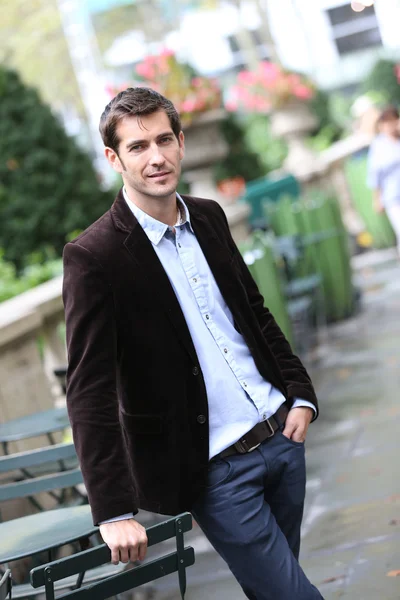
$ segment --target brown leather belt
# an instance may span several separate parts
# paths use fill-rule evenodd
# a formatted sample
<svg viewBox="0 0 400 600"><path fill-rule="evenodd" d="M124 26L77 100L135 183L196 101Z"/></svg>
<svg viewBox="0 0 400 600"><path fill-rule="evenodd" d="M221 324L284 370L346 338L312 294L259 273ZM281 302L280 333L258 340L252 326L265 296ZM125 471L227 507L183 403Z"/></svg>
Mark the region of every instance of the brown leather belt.
<svg viewBox="0 0 400 600"><path fill-rule="evenodd" d="M246 434L235 443L230 446L217 455L215 458L224 458L236 454L245 454L251 452L267 439L273 436L277 429L284 424L289 411L286 405L282 404L276 413L264 421L257 424Z"/></svg>

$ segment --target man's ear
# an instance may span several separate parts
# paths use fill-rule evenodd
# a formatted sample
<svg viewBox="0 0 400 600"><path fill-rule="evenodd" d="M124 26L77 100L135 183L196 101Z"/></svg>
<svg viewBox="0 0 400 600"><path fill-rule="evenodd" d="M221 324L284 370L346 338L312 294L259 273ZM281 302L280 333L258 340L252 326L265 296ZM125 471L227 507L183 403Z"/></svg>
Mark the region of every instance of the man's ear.
<svg viewBox="0 0 400 600"><path fill-rule="evenodd" d="M118 155L114 150L109 147L106 147L104 152L107 160L111 166L117 173L122 174L123 170L124 170L121 162Z"/></svg>
<svg viewBox="0 0 400 600"><path fill-rule="evenodd" d="M184 135L182 131L180 131L178 138L179 145L180 149L180 157L181 161L184 157L185 151Z"/></svg>

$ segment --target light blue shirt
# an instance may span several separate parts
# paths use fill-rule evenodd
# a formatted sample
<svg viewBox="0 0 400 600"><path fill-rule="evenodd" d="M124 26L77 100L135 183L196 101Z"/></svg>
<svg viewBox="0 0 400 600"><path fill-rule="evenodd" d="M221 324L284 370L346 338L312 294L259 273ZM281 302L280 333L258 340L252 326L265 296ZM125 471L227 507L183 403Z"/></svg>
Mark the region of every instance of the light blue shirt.
<svg viewBox="0 0 400 600"><path fill-rule="evenodd" d="M191 226L189 211L181 197L177 194L181 210L181 218L175 226L171 227L149 216L130 201L124 188L125 200L148 237L170 281L182 310L197 353L207 392L209 415L209 453L210 459L237 441L258 423L268 418L276 412L285 399L281 392L262 377L241 334L235 329L233 317L220 291ZM304 400L296 399L292 407L306 406L315 410L312 404ZM134 515L122 515L113 520L128 518Z"/></svg>
<svg viewBox="0 0 400 600"><path fill-rule="evenodd" d="M379 189L381 192L382 203L386 209L396 204L400 204L400 140L392 139L386 135L380 133L371 144L368 157L368 177L367 181L369 186L374 189Z"/></svg>

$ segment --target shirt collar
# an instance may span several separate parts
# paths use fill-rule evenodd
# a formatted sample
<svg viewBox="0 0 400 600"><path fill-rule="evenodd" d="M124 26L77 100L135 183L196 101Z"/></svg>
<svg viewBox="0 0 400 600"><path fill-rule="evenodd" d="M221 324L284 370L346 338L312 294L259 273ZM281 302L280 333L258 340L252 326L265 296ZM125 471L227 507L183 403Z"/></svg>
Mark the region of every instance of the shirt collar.
<svg viewBox="0 0 400 600"><path fill-rule="evenodd" d="M161 222L147 214L129 199L125 186L123 188L123 196L128 206L145 232L149 239L153 244L158 245L162 238L170 227L166 224ZM175 225L183 227L188 224L193 233L193 230L191 224L189 211L185 203L179 194L176 193L177 200L180 206L181 214L180 222Z"/></svg>

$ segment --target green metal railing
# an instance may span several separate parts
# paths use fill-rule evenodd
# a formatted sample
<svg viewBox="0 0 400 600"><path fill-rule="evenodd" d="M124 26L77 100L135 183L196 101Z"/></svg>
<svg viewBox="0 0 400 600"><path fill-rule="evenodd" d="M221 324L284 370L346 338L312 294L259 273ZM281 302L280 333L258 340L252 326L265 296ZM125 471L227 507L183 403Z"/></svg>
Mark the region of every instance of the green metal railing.
<svg viewBox="0 0 400 600"><path fill-rule="evenodd" d="M374 209L372 191L368 188L366 183L367 175L367 156L355 157L347 161L345 168L346 175L354 205L362 219L371 238L373 248L388 248L396 245L396 240L394 232L388 219L385 213L377 213Z"/></svg>
<svg viewBox="0 0 400 600"><path fill-rule="evenodd" d="M297 278L306 277L316 273L320 276L325 302L326 317L330 320L337 320L347 317L352 313L354 301L354 294L351 277L350 255L346 230L343 224L338 203L334 195L329 195L325 192L313 192L295 202L289 197L283 197L279 202L274 204L266 202L264 206L266 217L274 233L278 236L290 236L295 238L299 253L298 259L293 261L292 270L292 277Z"/></svg>
<svg viewBox="0 0 400 600"><path fill-rule="evenodd" d="M275 246L273 236L261 232L257 232L251 236L247 242L240 244L240 249L246 263L264 298L265 304L271 312L280 327L291 344L293 344L293 333L282 282L276 260Z"/></svg>

